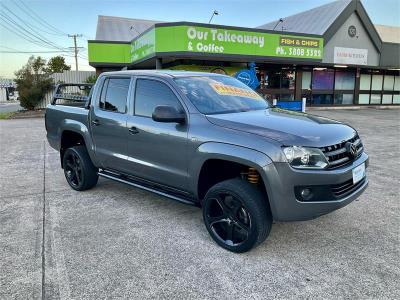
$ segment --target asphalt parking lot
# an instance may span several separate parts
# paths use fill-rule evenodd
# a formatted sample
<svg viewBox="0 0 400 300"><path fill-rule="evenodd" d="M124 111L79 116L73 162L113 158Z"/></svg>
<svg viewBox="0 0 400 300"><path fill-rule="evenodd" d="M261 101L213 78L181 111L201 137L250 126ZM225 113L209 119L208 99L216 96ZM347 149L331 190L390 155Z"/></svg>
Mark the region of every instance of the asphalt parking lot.
<svg viewBox="0 0 400 300"><path fill-rule="evenodd" d="M0 299L101 299L108 298L235 299L310 298L339 299L400 299L400 204L399 200L400 166L400 110L362 109L356 110L315 111L316 114L347 122L357 128L370 158L369 176L370 186L360 198L345 208L311 221L290 223L275 223L268 241L249 253L235 254L226 251L216 245L209 236L202 222L201 211L197 208L179 203L118 183L102 179L94 189L84 192L75 192L67 185L60 166L58 153L49 147L46 141L43 119L31 119L0 121Z"/></svg>

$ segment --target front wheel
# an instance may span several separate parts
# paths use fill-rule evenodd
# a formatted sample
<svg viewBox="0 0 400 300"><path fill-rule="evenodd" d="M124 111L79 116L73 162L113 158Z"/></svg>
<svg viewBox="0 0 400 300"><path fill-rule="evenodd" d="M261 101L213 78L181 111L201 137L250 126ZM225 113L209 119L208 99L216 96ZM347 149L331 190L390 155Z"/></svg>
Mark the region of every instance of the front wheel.
<svg viewBox="0 0 400 300"><path fill-rule="evenodd" d="M66 150L63 156L63 163L64 173L67 181L70 186L77 191L81 191L89 189L93 187L97 184L98 179L97 168L93 164L88 154L85 146L74 146Z"/></svg>
<svg viewBox="0 0 400 300"><path fill-rule="evenodd" d="M231 179L219 183L213 186L207 193L203 202L203 217L207 230L218 245L230 251L239 253L248 251L255 247L264 241L269 234L272 224L272 217L267 200L261 191L252 184L242 179Z"/></svg>

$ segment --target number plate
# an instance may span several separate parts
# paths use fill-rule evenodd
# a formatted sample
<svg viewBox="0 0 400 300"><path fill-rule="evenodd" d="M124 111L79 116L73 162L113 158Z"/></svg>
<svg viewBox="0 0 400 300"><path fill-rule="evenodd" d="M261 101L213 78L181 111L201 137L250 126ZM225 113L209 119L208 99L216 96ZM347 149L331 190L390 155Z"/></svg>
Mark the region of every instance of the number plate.
<svg viewBox="0 0 400 300"><path fill-rule="evenodd" d="M352 170L353 180L353 184L355 184L364 178L366 174L365 169L365 163L363 163Z"/></svg>

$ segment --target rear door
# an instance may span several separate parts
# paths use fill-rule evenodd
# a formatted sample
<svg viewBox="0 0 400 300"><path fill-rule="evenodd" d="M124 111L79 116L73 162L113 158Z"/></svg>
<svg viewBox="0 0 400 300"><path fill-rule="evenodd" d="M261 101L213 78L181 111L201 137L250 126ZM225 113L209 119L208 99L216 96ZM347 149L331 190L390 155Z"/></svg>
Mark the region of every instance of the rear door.
<svg viewBox="0 0 400 300"><path fill-rule="evenodd" d="M97 102L92 104L90 123L92 136L94 144L96 157L103 168L111 169L120 171L124 171L127 149L126 141L127 135L126 123L127 119L127 99L129 98L131 77L120 77L116 76L105 78L102 84L100 95L97 98Z"/></svg>
<svg viewBox="0 0 400 300"><path fill-rule="evenodd" d="M185 113L187 117L187 122L189 116L182 103L170 84L157 78L145 77L136 77L135 84L134 103L132 112L127 119L127 126L129 134L127 141L128 147L128 162L130 169L130 174L165 185L174 187L183 190L187 190L188 178L188 145L187 141L188 133L188 122L183 124L173 123L163 123L153 121L152 114L156 106L161 105L170 105Z"/></svg>

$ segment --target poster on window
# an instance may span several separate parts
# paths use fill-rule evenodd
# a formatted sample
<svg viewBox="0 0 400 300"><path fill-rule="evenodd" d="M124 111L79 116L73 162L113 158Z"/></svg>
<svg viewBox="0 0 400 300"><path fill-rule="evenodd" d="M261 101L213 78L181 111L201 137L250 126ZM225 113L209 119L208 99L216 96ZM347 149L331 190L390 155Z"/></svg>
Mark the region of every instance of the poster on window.
<svg viewBox="0 0 400 300"><path fill-rule="evenodd" d="M334 63L337 64L342 64L363 65L367 65L367 63L368 49L345 48L343 47L334 47Z"/></svg>

